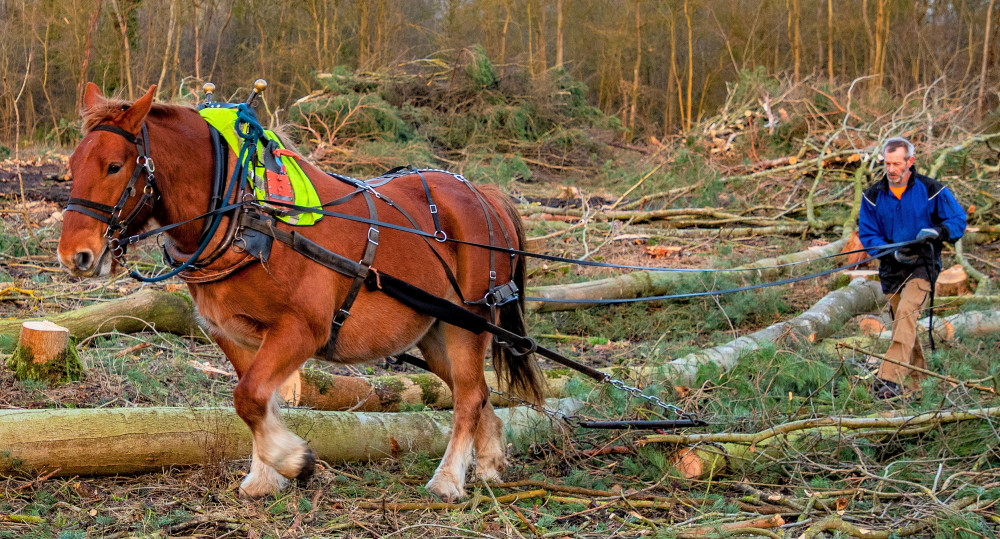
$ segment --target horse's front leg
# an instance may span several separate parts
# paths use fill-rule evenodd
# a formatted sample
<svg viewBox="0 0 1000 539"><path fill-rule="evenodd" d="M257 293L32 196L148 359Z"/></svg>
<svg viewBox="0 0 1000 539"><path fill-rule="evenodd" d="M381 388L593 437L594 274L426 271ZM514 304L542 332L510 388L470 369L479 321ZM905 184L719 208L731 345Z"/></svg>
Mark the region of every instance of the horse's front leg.
<svg viewBox="0 0 1000 539"><path fill-rule="evenodd" d="M285 428L280 417L276 390L317 348L312 337L303 338L309 326L300 320L275 326L267 330L262 344L234 390L234 405L237 413L247 424L253 434L253 453L250 472L241 485L241 492L252 497L260 497L280 491L291 478L308 479L313 472L315 457L306 442Z"/></svg>

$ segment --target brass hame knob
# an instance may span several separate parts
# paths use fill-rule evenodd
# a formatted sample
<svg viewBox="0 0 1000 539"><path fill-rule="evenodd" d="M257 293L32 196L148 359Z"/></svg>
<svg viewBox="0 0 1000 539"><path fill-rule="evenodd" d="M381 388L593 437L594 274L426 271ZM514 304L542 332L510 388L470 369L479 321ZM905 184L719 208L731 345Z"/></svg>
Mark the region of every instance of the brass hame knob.
<svg viewBox="0 0 1000 539"><path fill-rule="evenodd" d="M257 93L261 93L265 91L268 85L267 81L261 78L262 79L257 79L254 83L254 89Z"/></svg>

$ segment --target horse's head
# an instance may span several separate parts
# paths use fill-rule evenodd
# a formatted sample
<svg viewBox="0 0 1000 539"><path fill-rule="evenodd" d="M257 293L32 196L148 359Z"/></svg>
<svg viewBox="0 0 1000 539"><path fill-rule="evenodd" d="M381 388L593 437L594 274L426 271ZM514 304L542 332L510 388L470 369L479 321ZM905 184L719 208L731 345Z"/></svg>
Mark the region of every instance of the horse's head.
<svg viewBox="0 0 1000 539"><path fill-rule="evenodd" d="M155 85L143 97L131 104L104 97L96 85L88 83L84 97L83 128L84 136L69 159L72 182L70 203L65 213L62 233L57 250L59 262L72 274L83 276L107 276L112 266L114 238L135 231L149 220L149 195L155 188L151 180L154 166L149 156L148 142L144 142L143 123L151 108Z"/></svg>

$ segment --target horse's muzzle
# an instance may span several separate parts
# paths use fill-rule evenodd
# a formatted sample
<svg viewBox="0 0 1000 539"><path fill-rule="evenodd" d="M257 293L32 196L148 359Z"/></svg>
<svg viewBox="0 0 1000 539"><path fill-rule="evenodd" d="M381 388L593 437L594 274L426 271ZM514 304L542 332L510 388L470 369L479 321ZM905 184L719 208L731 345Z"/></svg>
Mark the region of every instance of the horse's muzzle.
<svg viewBox="0 0 1000 539"><path fill-rule="evenodd" d="M111 252L106 243L100 253L96 257L91 249L82 249L71 255L67 256L60 252L58 258L61 265L67 269L70 274L81 277L102 277L110 274L112 265L112 259Z"/></svg>

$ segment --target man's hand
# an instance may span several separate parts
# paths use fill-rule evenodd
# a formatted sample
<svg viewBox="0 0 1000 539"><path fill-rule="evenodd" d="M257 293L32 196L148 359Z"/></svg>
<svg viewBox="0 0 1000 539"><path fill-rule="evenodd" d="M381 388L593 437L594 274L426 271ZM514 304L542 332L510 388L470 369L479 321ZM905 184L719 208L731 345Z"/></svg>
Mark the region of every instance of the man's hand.
<svg viewBox="0 0 1000 539"><path fill-rule="evenodd" d="M918 233L915 239L918 241L929 241L938 239L940 237L940 233L937 229L933 228L922 228Z"/></svg>
<svg viewBox="0 0 1000 539"><path fill-rule="evenodd" d="M899 262L906 265L915 265L918 261L918 255L908 255L903 253L899 250L896 250L893 254L894 259Z"/></svg>

